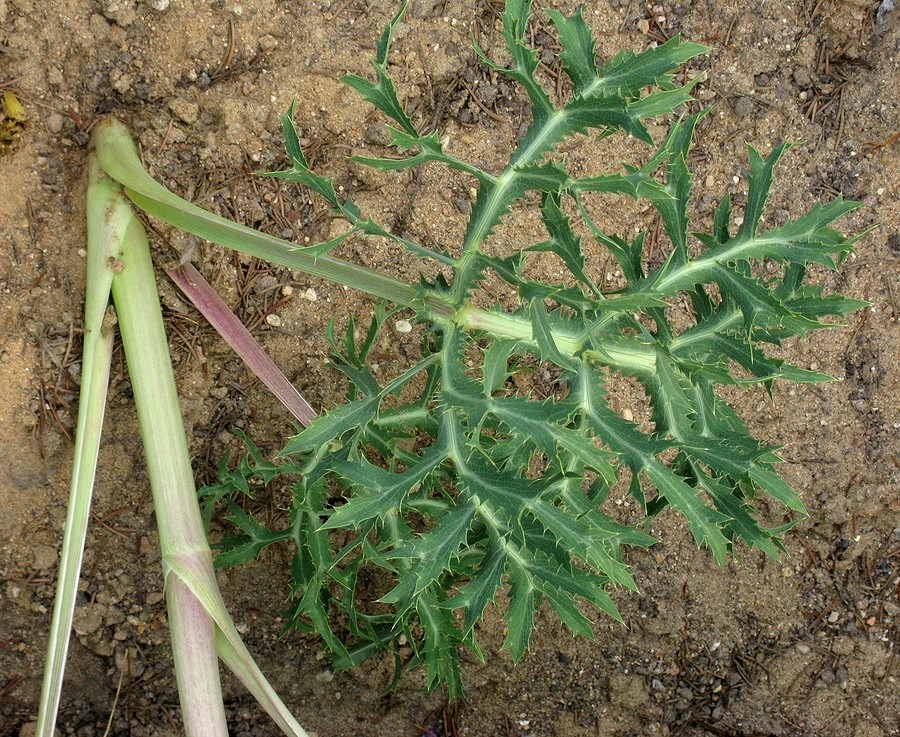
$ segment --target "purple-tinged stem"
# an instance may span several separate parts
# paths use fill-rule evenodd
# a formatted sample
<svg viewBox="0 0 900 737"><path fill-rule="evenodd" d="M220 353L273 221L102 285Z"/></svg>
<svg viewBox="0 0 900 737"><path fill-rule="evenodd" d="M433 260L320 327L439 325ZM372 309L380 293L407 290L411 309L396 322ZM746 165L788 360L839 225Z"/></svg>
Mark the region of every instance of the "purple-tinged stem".
<svg viewBox="0 0 900 737"><path fill-rule="evenodd" d="M272 392L302 425L308 426L316 416L316 412L305 400L213 288L191 264L184 264L166 271L169 276L222 337L242 359L250 369Z"/></svg>

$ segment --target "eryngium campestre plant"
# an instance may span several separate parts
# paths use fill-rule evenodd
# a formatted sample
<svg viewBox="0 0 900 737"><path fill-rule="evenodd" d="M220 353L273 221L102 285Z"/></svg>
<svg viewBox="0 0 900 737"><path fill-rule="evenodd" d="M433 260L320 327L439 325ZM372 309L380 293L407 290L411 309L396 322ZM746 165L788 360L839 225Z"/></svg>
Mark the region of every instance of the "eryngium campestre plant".
<svg viewBox="0 0 900 737"><path fill-rule="evenodd" d="M701 112L688 114L694 81L675 84L678 67L706 50L678 37L641 53L624 52L598 66L594 38L580 11L569 17L546 10L560 37L562 65L571 85L568 100L556 102L537 78L538 55L526 42L530 1L508 0L502 24L509 59L502 65L478 51L484 64L519 83L529 97L532 122L501 172L492 173L450 155L436 132L422 134L404 110L388 73L388 50L401 11L386 28L375 49L375 82L350 74L343 79L392 121L391 137L400 157L355 159L384 173L437 162L468 175L478 191L461 246L433 248L389 233L308 166L290 113L282 119L291 169L273 174L312 189L351 225L349 231L306 252L320 257L355 233L389 238L452 276L380 292L376 284L366 290L413 312L426 327L420 359L400 375L384 381L366 361L392 309L380 303L363 339L356 337L353 322L342 340L330 333L335 368L350 380L347 400L287 442L277 462L266 461L251 443L251 455L204 492L210 508L225 497L239 534L223 541L218 564L234 564L252 558L273 541L293 542L291 624L320 634L339 667L348 667L382 650L394 651L399 666L425 665L428 685L461 694L460 649L465 646L481 658L476 624L500 594L508 628L505 647L518 659L527 648L536 610L544 599L573 632L591 637L591 623L577 604L582 599L619 620L610 587L637 588L622 552L629 546L646 547L654 542L639 526L615 521L603 508L614 487L624 485L648 518L670 507L685 518L698 546L707 546L721 565L738 541L776 557L789 522L775 529L761 526L752 502L760 494L774 498L797 519L806 509L775 469L776 449L757 439L718 392L720 386L825 381L829 378L768 355L770 347L828 325L820 318L847 314L863 303L823 292L820 285L806 283L810 263L834 268L853 244L828 225L857 205L838 198L776 228L760 227L776 164L790 147L782 142L766 158L749 148L749 186L740 226L734 228L728 196L718 205L710 232L691 232L687 216L693 180L686 160ZM670 246L662 265L649 269L645 232L630 240L602 230L590 215L604 192L647 201L659 214ZM651 147L645 162L589 177L572 176L558 147L571 136L607 136L629 135ZM290 520L283 529L268 530L232 500L254 479L286 478L294 488ZM490 247L493 230L513 205L538 199L546 237L503 257ZM639 381L652 404L652 423L637 424L611 408L607 388L613 373ZM556 376L555 395L538 401L509 379L536 356ZM611 293L597 286L598 261L588 259L582 245L587 237L614 256L628 285ZM565 282L534 279L524 267L534 252L556 253L568 273ZM483 285L500 279L514 295L514 307L477 308L496 301ZM661 143L653 142L645 122L681 110ZM756 263L780 263L776 276L757 276ZM675 325L673 307L687 297L691 308Z"/></svg>

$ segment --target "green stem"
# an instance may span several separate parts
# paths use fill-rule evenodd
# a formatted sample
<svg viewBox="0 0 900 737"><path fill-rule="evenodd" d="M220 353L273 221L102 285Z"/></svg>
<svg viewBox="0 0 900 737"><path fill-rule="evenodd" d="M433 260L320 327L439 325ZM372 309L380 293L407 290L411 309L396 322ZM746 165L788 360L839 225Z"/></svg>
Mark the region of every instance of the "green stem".
<svg viewBox="0 0 900 737"><path fill-rule="evenodd" d="M628 337L604 338L601 346L594 345L586 331L564 331L554 327L553 338L559 351L565 355L574 356L582 352L588 357L613 368L633 375L647 375L655 372L656 352L652 345ZM480 330L498 338L512 339L531 343L537 345L531 321L524 315L486 311L468 304L457 312L457 322L464 330Z"/></svg>
<svg viewBox="0 0 900 737"><path fill-rule="evenodd" d="M309 254L295 244L251 229L215 215L185 201L154 180L144 169L133 141L126 127L114 118L105 118L94 129L94 139L98 158L104 171L123 185L126 193L141 209L185 231L227 247L325 279L420 311L424 309L418 288L403 281L330 256Z"/></svg>
<svg viewBox="0 0 900 737"><path fill-rule="evenodd" d="M266 680L243 643L226 608L216 582L211 553L202 522L168 348L146 234L133 213L124 241L120 272L114 278L112 288L140 424L156 511L167 591L177 681L187 735L228 735L219 682L217 657L221 657L285 733L299 737L307 735ZM132 212L123 199L120 205Z"/></svg>
<svg viewBox="0 0 900 737"><path fill-rule="evenodd" d="M205 735L228 736L219 677L214 621L188 584L172 573L169 560L171 556L191 557L200 568L212 568L212 560L196 499L193 475L156 287L146 234L134 215L123 240L122 267L113 282L112 288L143 441L159 531L176 677L186 734L190 737ZM124 200L119 206L130 210Z"/></svg>
<svg viewBox="0 0 900 737"><path fill-rule="evenodd" d="M87 223L88 249L81 384L69 498L55 599L35 737L52 737L57 715L80 575L108 386L113 344L113 328L105 320L113 274L109 264L120 256L122 231L131 215L108 211L108 203L117 188L108 179L100 177L96 159L92 156L89 165L91 185L88 190Z"/></svg>
<svg viewBox="0 0 900 737"><path fill-rule="evenodd" d="M484 311L466 304L455 313L453 307L434 293L425 294L417 287L389 276L329 256L308 254L293 244L221 218L185 201L154 180L143 167L133 141L124 125L111 117L98 123L94 133L98 156L105 171L124 185L126 193L139 207L181 229L230 248L299 270L409 307L420 315L438 322L450 319L465 328L483 330L499 336L535 343L530 321L524 317ZM622 370L640 374L652 373L655 357L652 348L636 341L605 342L600 350L592 346L587 333L571 334L554 329L554 340L563 354L574 355L591 347L594 358ZM518 174L510 168L496 180L495 194L485 211L494 211L501 206L505 193ZM476 227L467 239L467 248L460 261L466 265L485 234Z"/></svg>

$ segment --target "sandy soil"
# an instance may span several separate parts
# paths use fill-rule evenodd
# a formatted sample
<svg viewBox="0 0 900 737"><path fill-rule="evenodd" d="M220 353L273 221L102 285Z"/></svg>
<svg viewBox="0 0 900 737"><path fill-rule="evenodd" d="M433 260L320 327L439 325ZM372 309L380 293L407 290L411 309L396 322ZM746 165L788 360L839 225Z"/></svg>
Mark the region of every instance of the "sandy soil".
<svg viewBox="0 0 900 737"><path fill-rule="evenodd" d="M898 396L898 173L900 34L895 11L876 15L880 2L830 0L747 3L701 0L646 5L625 0L602 0L587 7L602 58L678 33L716 48L690 70L707 72L696 95L714 110L700 130L692 163L697 187L691 210L704 227L723 193L745 194L746 141L765 152L783 138L804 142L788 155L773 195L769 219L778 222L838 193L866 204L840 223L848 233L875 227L837 274L822 274L828 288L872 302L843 326L786 347L790 360L837 377L832 385L776 388L774 404L760 391L733 394L733 402L759 435L786 446L784 475L800 491L812 515L786 538L788 554L781 563L747 552L721 572L674 516L663 516L651 530L666 541L633 561L643 593L617 596L628 627L599 619L594 641L576 640L543 612L531 652L516 668L498 649L502 639L500 613L493 611L483 629L489 659L466 665L467 700L451 706L411 677L389 696L390 663L375 660L356 672L333 674L310 636L279 635L287 584L284 561L277 553L220 576L225 595L253 653L305 725L322 737L361 735L567 735L880 736L900 733L896 640L900 623L900 458ZM393 8L392 3L158 0L0 0L0 89L16 93L29 119L0 164L0 736L26 734L35 714L66 500L77 401L84 260L84 174L90 127L109 112L132 125L151 171L176 192L238 221L300 241L328 235L332 226L320 202L250 173L283 165L277 116L297 97L297 120L315 165L351 191L361 206L396 230L429 242L452 242L464 229L469 181L435 168L410 176L376 176L344 161L351 152L383 153L383 122L336 79L345 70L368 74L366 56ZM112 713L111 735L180 734L152 509L123 357L118 350L60 728L80 737L103 734ZM476 65L470 34L498 56L498 3L416 0L395 41L394 70L402 97L418 121L438 127L451 149L490 170L500 169L525 117L522 94ZM195 260L316 407L340 400L340 384L325 366L327 319L369 313L367 301L329 284L201 246ZM289 419L161 276L161 288L198 479L209 481L237 426L270 451L291 428ZM228 707L235 734L276 734L241 687L226 675ZM356 240L341 255L414 280L417 266L392 248ZM625 150L573 146L569 153L592 171L607 171ZM152 239L161 265L188 242L158 223ZM615 210L604 216L610 231L652 225L652 213ZM534 40L553 50L553 38L540 12ZM277 328L263 319L273 309L281 319ZM287 284L294 298L279 303Z"/></svg>

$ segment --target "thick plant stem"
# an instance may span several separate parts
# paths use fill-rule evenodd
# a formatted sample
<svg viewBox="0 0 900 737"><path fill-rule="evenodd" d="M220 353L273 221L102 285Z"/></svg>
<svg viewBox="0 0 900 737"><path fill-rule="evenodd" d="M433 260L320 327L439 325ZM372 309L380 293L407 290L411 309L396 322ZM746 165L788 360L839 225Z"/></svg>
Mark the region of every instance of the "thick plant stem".
<svg viewBox="0 0 900 737"><path fill-rule="evenodd" d="M177 683L187 737L203 735L228 736L228 730L223 707L215 642L215 623L188 584L173 574L167 560L173 554L194 559L202 566L208 562L211 569L211 557L197 503L190 461L146 235L139 221L133 215L124 239L120 268L112 287L143 440L159 530Z"/></svg>
<svg viewBox="0 0 900 737"><path fill-rule="evenodd" d="M605 365L637 375L649 375L655 372L656 353L653 346L638 339L622 336L615 339L606 338L601 346L594 346L585 330L564 331L556 328L552 333L555 344L561 353L568 356L575 356L582 352L588 357ZM467 304L458 310L454 320L464 329L482 331L496 337L537 344L532 322L524 315L503 313L485 310Z"/></svg>
<svg viewBox="0 0 900 737"><path fill-rule="evenodd" d="M217 657L221 657L286 734L307 737L305 732L268 683L244 645L228 613L216 583L211 550L207 542L198 505L192 471L146 235L138 219L132 215L112 289L133 388L157 515L178 688L188 737L228 735L222 703Z"/></svg>
<svg viewBox="0 0 900 737"><path fill-rule="evenodd" d="M128 129L114 118L105 118L94 128L94 140L102 169L123 185L126 193L141 209L185 231L227 247L374 295L416 309L422 309L422 302L417 288L400 280L330 256L305 253L302 247L238 224L215 215L185 201L154 180L143 167Z"/></svg>
<svg viewBox="0 0 900 737"><path fill-rule="evenodd" d="M218 731L226 722L218 672L215 624L188 585L176 575L168 575L166 583L166 595L168 619L173 645L173 658L186 735L224 734ZM198 663L208 665L201 671L208 675L195 681L193 675ZM216 678L211 677L214 670Z"/></svg>
<svg viewBox="0 0 900 737"><path fill-rule="evenodd" d="M143 167L130 134L122 122L107 117L96 126L94 133L98 156L103 170L122 184L128 197L141 209L185 231L227 247L271 261L411 308L421 317L439 322L450 321L469 329L480 329L497 336L536 343L530 321L523 316L479 310L469 303L457 309L434 293L423 293L418 287L382 273L329 256L306 253L302 247L238 224L208 212L185 201L154 180ZM653 371L653 357L647 347L636 340L623 339L619 345L593 351L595 359L626 371L645 374ZM555 343L564 354L573 355L591 347L588 336L551 329Z"/></svg>
<svg viewBox="0 0 900 737"><path fill-rule="evenodd" d="M36 730L37 737L52 737L57 714L80 574L108 386L113 342L113 321L105 319L113 275L109 264L120 256L122 234L132 214L108 210L109 201L120 188L112 180L100 176L96 160L92 157L89 164L91 185L88 191L87 222L88 253L81 383L69 499L55 600Z"/></svg>
<svg viewBox="0 0 900 737"><path fill-rule="evenodd" d="M86 331L78 420L71 486L49 642L35 737L52 737L55 727L81 569L87 528L111 363L113 338L111 326L105 335L90 336Z"/></svg>

